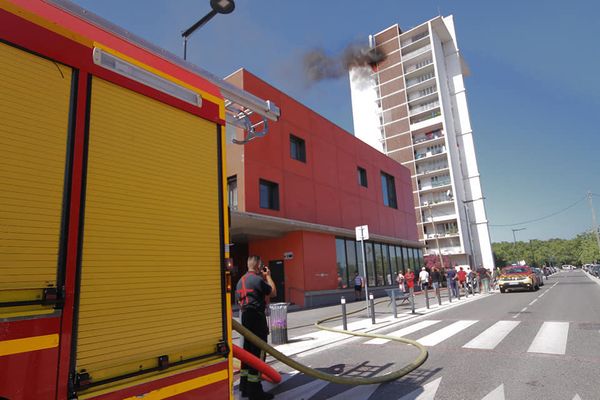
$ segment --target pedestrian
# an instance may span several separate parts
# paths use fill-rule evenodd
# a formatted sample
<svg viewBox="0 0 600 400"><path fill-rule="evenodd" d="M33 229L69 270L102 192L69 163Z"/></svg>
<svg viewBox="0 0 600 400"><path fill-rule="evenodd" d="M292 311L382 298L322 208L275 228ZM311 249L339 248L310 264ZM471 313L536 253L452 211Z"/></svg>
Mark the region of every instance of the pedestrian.
<svg viewBox="0 0 600 400"><path fill-rule="evenodd" d="M449 267L446 272L446 276L448 289L451 293L453 297L457 298L458 296L457 283L457 275L456 271L454 267Z"/></svg>
<svg viewBox="0 0 600 400"><path fill-rule="evenodd" d="M458 272L457 275L458 286L458 290L459 292L461 288L464 288L466 294L468 289L467 289L466 285L467 273L464 271L463 267L460 267Z"/></svg>
<svg viewBox="0 0 600 400"><path fill-rule="evenodd" d="M275 297L277 293L269 268L263 264L261 258L252 254L247 260L248 272L242 276L236 287L236 299L240 307L242 325L266 343L269 332L265 311L267 297ZM240 373L240 382L239 386L242 397L247 397L251 400L271 400L275 395L265 392L262 387L260 372L246 364L242 362ZM261 349L245 339L243 349L261 359L265 356Z"/></svg>
<svg viewBox="0 0 600 400"><path fill-rule="evenodd" d="M402 294L406 292L405 278L402 272L399 272L396 278L396 283L397 281L400 290Z"/></svg>
<svg viewBox="0 0 600 400"><path fill-rule="evenodd" d="M473 269L469 269L469 271L467 274L467 285L470 293L474 295L476 293L477 289L477 275Z"/></svg>
<svg viewBox="0 0 600 400"><path fill-rule="evenodd" d="M436 297L440 297L440 283L442 279L441 273L437 267L433 267L432 271L431 276L432 285L435 291Z"/></svg>
<svg viewBox="0 0 600 400"><path fill-rule="evenodd" d="M413 271L409 269L406 273L405 276L405 281L406 285L410 292L410 289L414 289L415 277L415 275Z"/></svg>
<svg viewBox="0 0 600 400"><path fill-rule="evenodd" d="M422 267L421 271L419 274L419 281L421 288L422 292L428 289L429 283L429 274L426 269L425 267Z"/></svg>
<svg viewBox="0 0 600 400"><path fill-rule="evenodd" d="M482 285L482 289L485 294L486 292L486 294L490 292L490 277L488 269L481 266L478 270L479 275L479 279Z"/></svg>
<svg viewBox="0 0 600 400"><path fill-rule="evenodd" d="M362 294L362 289L364 286L364 281L363 277L358 274L358 272L355 272L354 279L355 300L356 301L357 301L361 300Z"/></svg>

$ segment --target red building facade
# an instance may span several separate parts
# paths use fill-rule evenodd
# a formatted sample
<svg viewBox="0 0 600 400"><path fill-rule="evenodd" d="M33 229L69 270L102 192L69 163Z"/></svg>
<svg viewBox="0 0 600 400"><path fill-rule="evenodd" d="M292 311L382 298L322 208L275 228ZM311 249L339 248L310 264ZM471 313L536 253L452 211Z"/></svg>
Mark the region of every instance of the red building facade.
<svg viewBox="0 0 600 400"><path fill-rule="evenodd" d="M313 306L339 300L340 291L349 290L356 269L362 274L360 247L354 244L354 227L361 225L369 225L370 240L367 244L367 275L370 286L385 287L393 283L392 277L399 271L417 266L421 261L409 170L371 147L310 109L241 68L225 80L259 97L272 99L282 109L279 122L269 124L267 135L242 146L227 142L227 170L231 216L232 253L240 274L245 270L244 259L249 254L257 254L270 264L279 291L278 300L305 306ZM241 138L242 132L238 128L228 127L229 138Z"/></svg>

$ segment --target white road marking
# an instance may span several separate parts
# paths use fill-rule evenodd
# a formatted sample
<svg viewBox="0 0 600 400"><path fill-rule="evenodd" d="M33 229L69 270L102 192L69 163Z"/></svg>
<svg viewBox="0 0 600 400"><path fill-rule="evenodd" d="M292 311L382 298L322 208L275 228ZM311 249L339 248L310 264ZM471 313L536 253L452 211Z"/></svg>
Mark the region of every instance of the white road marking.
<svg viewBox="0 0 600 400"><path fill-rule="evenodd" d="M536 299L532 300L528 305L529 306L533 305L534 303L538 301L537 297Z"/></svg>
<svg viewBox="0 0 600 400"><path fill-rule="evenodd" d="M481 349L485 349L492 350L514 329L519 325L520 321L498 321L493 325L482 333L463 346L464 348Z"/></svg>
<svg viewBox="0 0 600 400"><path fill-rule="evenodd" d="M426 320L388 334L386 335L390 336L403 337L407 335L418 331L438 323L442 321L438 320ZM364 343L367 344L384 344L390 341L386 339L375 338Z"/></svg>
<svg viewBox="0 0 600 400"><path fill-rule="evenodd" d="M563 355L565 354L569 328L569 322L544 322L527 351L535 353L556 354Z"/></svg>
<svg viewBox="0 0 600 400"><path fill-rule="evenodd" d="M277 400L292 400L309 399L329 384L329 382L316 379L306 384L302 385L290 390L276 395Z"/></svg>
<svg viewBox="0 0 600 400"><path fill-rule="evenodd" d="M421 388L419 388L412 392L398 399L399 400L434 400L437 391L440 385L442 378L439 378L426 384Z"/></svg>
<svg viewBox="0 0 600 400"><path fill-rule="evenodd" d="M580 396L577 394L576 393L572 400L582 400Z"/></svg>
<svg viewBox="0 0 600 400"><path fill-rule="evenodd" d="M500 386L499 386L483 398L482 400L505 400L504 387L502 383Z"/></svg>
<svg viewBox="0 0 600 400"><path fill-rule="evenodd" d="M513 316L512 317L512 318L516 318L522 313L527 310L527 307L525 307L518 312L518 313Z"/></svg>
<svg viewBox="0 0 600 400"><path fill-rule="evenodd" d="M330 400L339 400L364 399L368 399L377 389L380 385L361 385L348 390L343 392L333 397L327 398Z"/></svg>
<svg viewBox="0 0 600 400"><path fill-rule="evenodd" d="M478 322L478 320L461 320L432 333L419 339L418 338L418 342L425 346L434 346L451 337L474 324Z"/></svg>

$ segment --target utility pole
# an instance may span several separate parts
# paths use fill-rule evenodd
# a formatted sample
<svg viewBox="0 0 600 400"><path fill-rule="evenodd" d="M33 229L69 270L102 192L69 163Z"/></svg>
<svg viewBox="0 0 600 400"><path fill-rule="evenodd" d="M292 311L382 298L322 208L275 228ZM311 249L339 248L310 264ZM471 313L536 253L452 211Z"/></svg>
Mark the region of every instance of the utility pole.
<svg viewBox="0 0 600 400"><path fill-rule="evenodd" d="M588 191L588 195L587 196L592 215L592 224L594 232L596 237L597 243L599 249L600 251L600 233L598 232L598 228L595 210L593 206L592 198L593 196L591 192L592 191Z"/></svg>
<svg viewBox="0 0 600 400"><path fill-rule="evenodd" d="M527 228L512 228L513 240L513 249L515 253L515 257L519 258L518 257L518 255L516 253L516 237L515 232L524 230ZM520 260L515 260L515 262L518 262Z"/></svg>

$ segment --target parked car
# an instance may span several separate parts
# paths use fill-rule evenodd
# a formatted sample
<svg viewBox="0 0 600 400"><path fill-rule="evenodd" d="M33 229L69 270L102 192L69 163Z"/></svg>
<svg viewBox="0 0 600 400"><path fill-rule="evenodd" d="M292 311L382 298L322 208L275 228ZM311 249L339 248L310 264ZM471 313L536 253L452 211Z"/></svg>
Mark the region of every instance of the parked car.
<svg viewBox="0 0 600 400"><path fill-rule="evenodd" d="M541 269L537 268L532 268L535 274L538 281L539 286L544 286L544 274Z"/></svg>
<svg viewBox="0 0 600 400"><path fill-rule="evenodd" d="M501 293L505 293L510 290L521 289L526 289L532 291L539 289L540 283L536 274L530 266L508 266L503 269L498 281L498 285Z"/></svg>

